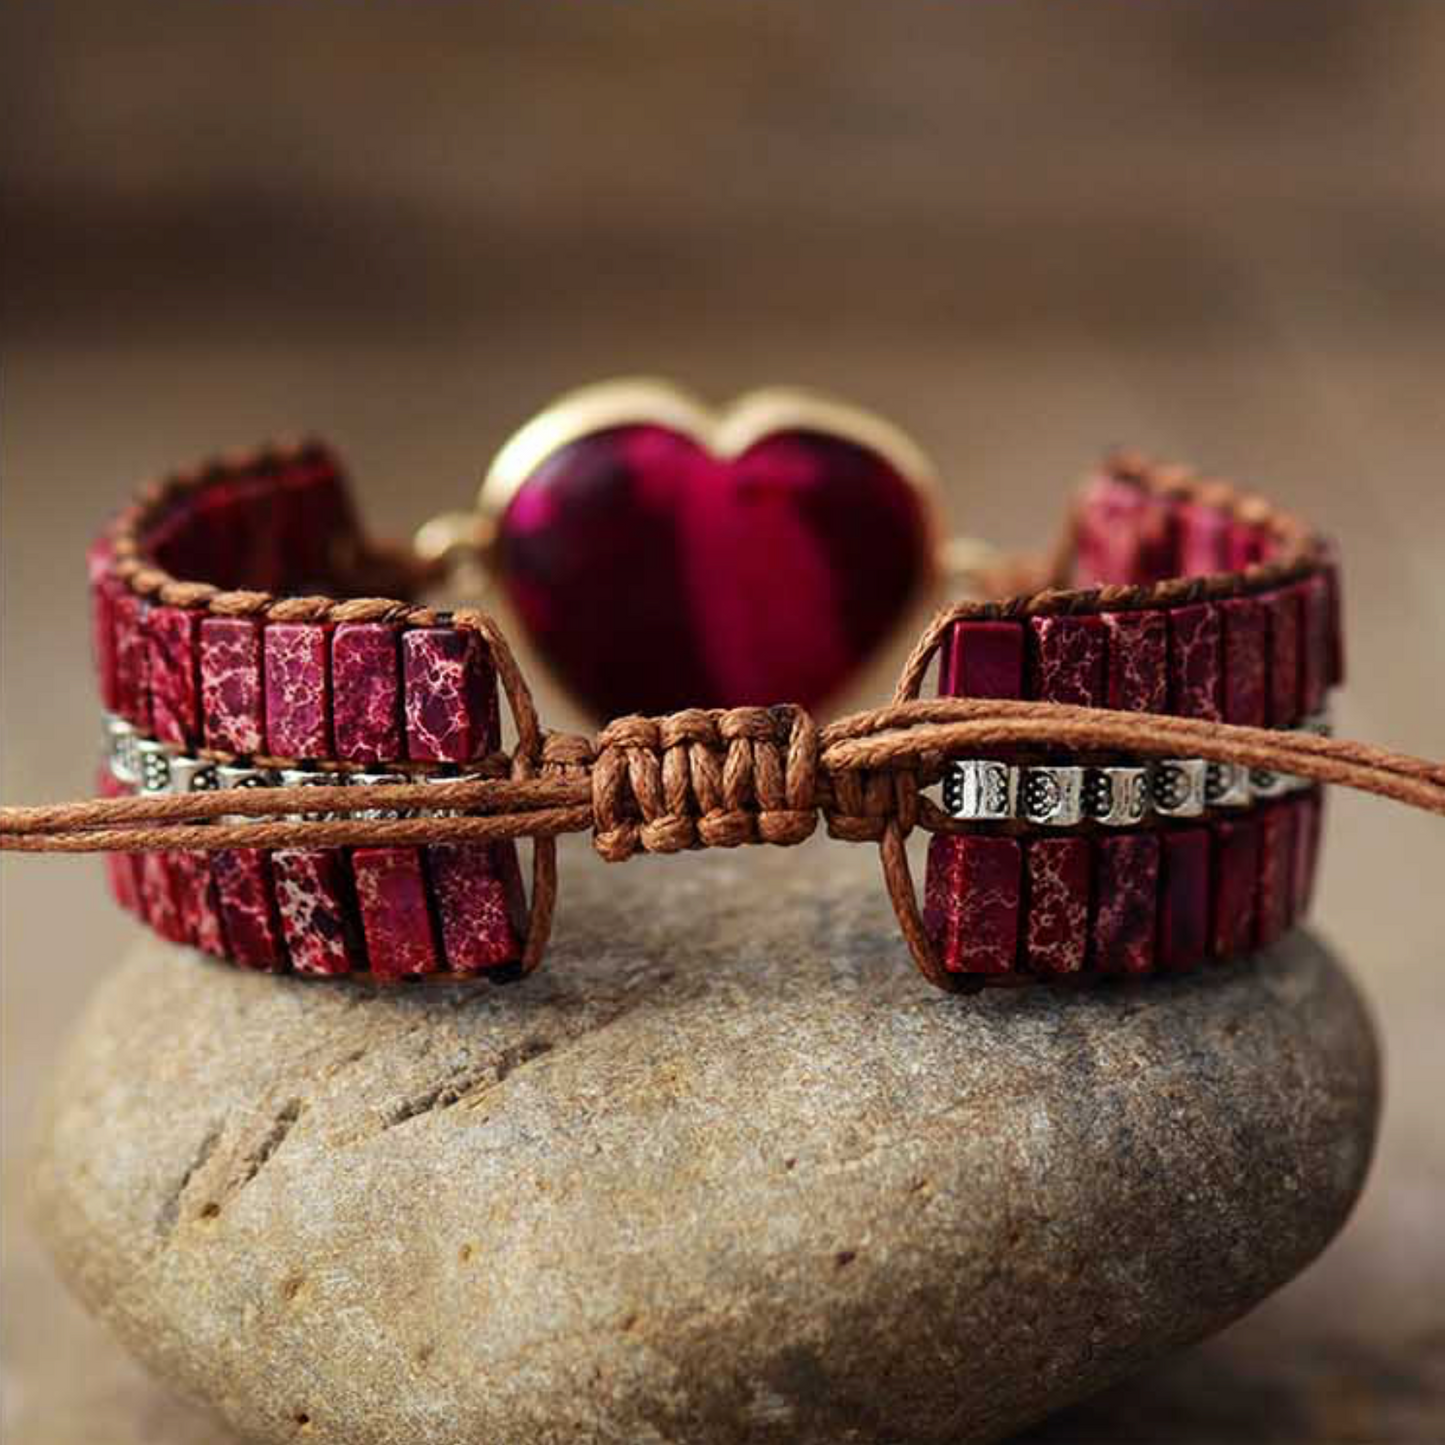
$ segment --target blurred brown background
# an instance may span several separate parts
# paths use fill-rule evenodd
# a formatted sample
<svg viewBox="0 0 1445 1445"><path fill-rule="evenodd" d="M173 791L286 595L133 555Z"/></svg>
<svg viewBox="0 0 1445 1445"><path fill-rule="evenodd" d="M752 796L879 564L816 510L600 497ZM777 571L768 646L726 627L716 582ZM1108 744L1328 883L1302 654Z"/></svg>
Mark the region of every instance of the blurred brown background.
<svg viewBox="0 0 1445 1445"><path fill-rule="evenodd" d="M396 532L467 499L494 444L556 389L623 370L667 371L717 395L776 378L830 387L900 419L943 464L954 523L1013 545L1034 539L1077 473L1107 444L1124 440L1255 480L1342 537L1351 580L1351 686L1338 718L1347 733L1445 756L1445 508L1440 464L1445 442L1445 7L1420 2L919 4L616 0L401 4L57 0L6 6L0 24L4 238L3 798L16 803L73 795L88 787L97 726L86 667L81 547L135 480L208 451L303 427L334 437L353 460L368 515ZM1437 911L1445 838L1438 821L1344 795L1335 800L1320 925L1354 963L1386 1037L1389 1103L1378 1163L1358 1216L1320 1264L1237 1327L1159 1372L1042 1427L1033 1441L1425 1441L1445 1434L1445 1138L1440 1127L1445 960ZM13 1442L221 1442L220 1433L154 1388L63 1295L20 1217L26 1121L68 1022L129 934L103 897L93 860L6 861L4 881L4 1427Z"/></svg>

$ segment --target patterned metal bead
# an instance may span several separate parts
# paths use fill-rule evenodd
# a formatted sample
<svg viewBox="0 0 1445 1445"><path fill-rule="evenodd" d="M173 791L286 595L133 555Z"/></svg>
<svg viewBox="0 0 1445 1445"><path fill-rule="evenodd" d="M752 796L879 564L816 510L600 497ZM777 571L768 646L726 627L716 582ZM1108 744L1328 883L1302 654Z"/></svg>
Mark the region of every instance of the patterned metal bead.
<svg viewBox="0 0 1445 1445"><path fill-rule="evenodd" d="M1249 769L1242 764L1211 762L1206 765L1205 800L1209 807L1238 808L1249 806L1253 798Z"/></svg>
<svg viewBox="0 0 1445 1445"><path fill-rule="evenodd" d="M1302 719L1298 726L1298 730L1307 734L1323 737L1331 737L1335 733L1330 713L1326 710L1321 710Z"/></svg>
<svg viewBox="0 0 1445 1445"><path fill-rule="evenodd" d="M404 784L410 780L405 774L391 772L358 772L350 775L350 782L352 786L389 785ZM351 816L361 820L372 821L398 820L416 815L415 810L392 808L363 808L355 810Z"/></svg>
<svg viewBox="0 0 1445 1445"><path fill-rule="evenodd" d="M943 782L944 809L954 818L971 821L1003 820L1013 817L1017 802L1018 771L1004 763L985 760L955 760L949 763Z"/></svg>
<svg viewBox="0 0 1445 1445"><path fill-rule="evenodd" d="M279 774L279 784L284 787L329 786L344 786L347 782L347 775L340 773L332 773L309 769L282 769ZM284 815L285 820L291 822L312 821L333 821L348 817L345 811L330 811L306 812Z"/></svg>
<svg viewBox="0 0 1445 1445"><path fill-rule="evenodd" d="M1273 799L1283 797L1295 789L1300 781L1287 774L1265 769L1252 769L1249 773L1249 785L1254 798Z"/></svg>
<svg viewBox="0 0 1445 1445"><path fill-rule="evenodd" d="M223 764L216 767L217 785L219 789L258 788L274 786L277 779L275 772L242 765ZM255 821L245 815L227 814L221 817L220 821L230 823Z"/></svg>
<svg viewBox="0 0 1445 1445"><path fill-rule="evenodd" d="M111 715L106 718L105 726L108 760L111 773L115 780L128 788L136 788L141 780L141 766L138 748L139 736L133 725L118 716Z"/></svg>
<svg viewBox="0 0 1445 1445"><path fill-rule="evenodd" d="M1020 815L1028 821L1042 826L1063 827L1079 824L1083 817L1082 796L1084 768L1068 766L1036 766L1022 769L1018 787Z"/></svg>
<svg viewBox="0 0 1445 1445"><path fill-rule="evenodd" d="M151 739L137 739L135 746L139 761L139 790L145 794L167 794L170 790L170 754L164 745Z"/></svg>
<svg viewBox="0 0 1445 1445"><path fill-rule="evenodd" d="M1204 812L1207 763L1200 759L1166 759L1155 763L1150 775L1152 799L1155 810L1163 816L1176 818L1195 817Z"/></svg>
<svg viewBox="0 0 1445 1445"><path fill-rule="evenodd" d="M1148 770L1141 766L1110 766L1085 769L1082 799L1084 815L1093 821L1106 826L1121 827L1136 824L1144 819L1149 803Z"/></svg>
<svg viewBox="0 0 1445 1445"><path fill-rule="evenodd" d="M169 760L169 789L172 794L180 794L215 790L220 786L218 778L216 765L205 759L173 753Z"/></svg>

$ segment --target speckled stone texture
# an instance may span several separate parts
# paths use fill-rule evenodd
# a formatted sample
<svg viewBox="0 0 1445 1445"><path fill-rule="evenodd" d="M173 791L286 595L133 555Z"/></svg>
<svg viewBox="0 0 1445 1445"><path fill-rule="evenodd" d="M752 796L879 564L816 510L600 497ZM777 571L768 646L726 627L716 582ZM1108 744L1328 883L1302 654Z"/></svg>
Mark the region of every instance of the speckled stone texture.
<svg viewBox="0 0 1445 1445"><path fill-rule="evenodd" d="M1303 935L1250 963L1092 990L1005 990L958 998L930 990L909 968L868 857L814 845L794 853L694 857L610 870L570 851L558 943L543 974L510 988L438 986L391 989L263 977L148 942L100 990L54 1074L33 1180L33 1215L71 1284L161 1376L260 1442L439 1445L467 1442L960 1442L995 1439L1224 1325L1305 1266L1341 1226L1366 1172L1377 1110L1376 1047L1355 990L1328 955Z"/></svg>

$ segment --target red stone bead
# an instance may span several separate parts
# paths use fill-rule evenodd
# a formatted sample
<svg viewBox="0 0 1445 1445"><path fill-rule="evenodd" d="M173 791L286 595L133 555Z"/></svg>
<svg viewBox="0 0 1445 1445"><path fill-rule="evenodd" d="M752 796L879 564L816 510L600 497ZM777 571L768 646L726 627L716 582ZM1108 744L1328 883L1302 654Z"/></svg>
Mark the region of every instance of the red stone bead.
<svg viewBox="0 0 1445 1445"><path fill-rule="evenodd" d="M1274 726L1292 726L1300 717L1300 600L1296 589L1284 588L1262 596L1269 620L1270 660L1269 723Z"/></svg>
<svg viewBox="0 0 1445 1445"><path fill-rule="evenodd" d="M1025 633L1021 623L1010 621L964 620L952 627L942 650L939 692L941 696L981 698L1021 699L1024 695Z"/></svg>
<svg viewBox="0 0 1445 1445"><path fill-rule="evenodd" d="M179 908L188 940L196 947L215 957L224 957L227 951L219 904L212 872L210 855L198 850L171 853L173 875Z"/></svg>
<svg viewBox="0 0 1445 1445"><path fill-rule="evenodd" d="M140 912L139 855L119 852L105 854L104 862L108 885L115 902L124 910L136 914ZM108 766L102 766L97 776L96 789L98 795L108 798L127 796L127 791L114 778Z"/></svg>
<svg viewBox="0 0 1445 1445"><path fill-rule="evenodd" d="M204 545L212 570L206 578L223 587L272 592L283 590L286 582L285 540L277 511L280 492L280 473L274 469L240 472L207 485L196 499L197 527L210 534Z"/></svg>
<svg viewBox="0 0 1445 1445"><path fill-rule="evenodd" d="M114 627L116 711L143 732L150 732L151 720L149 673L145 624L146 602L122 587L114 597L112 607Z"/></svg>
<svg viewBox="0 0 1445 1445"><path fill-rule="evenodd" d="M1259 865L1259 829L1255 820L1247 816L1234 819L1220 819L1212 824L1214 884L1211 917L1211 953L1218 958L1230 957L1247 951L1254 946Z"/></svg>
<svg viewBox="0 0 1445 1445"><path fill-rule="evenodd" d="M1261 809L1259 813L1260 847L1256 913L1256 946L1263 948L1277 941L1289 927L1292 920L1294 893L1295 812L1288 802L1280 802Z"/></svg>
<svg viewBox="0 0 1445 1445"><path fill-rule="evenodd" d="M1130 480L1106 475L1095 478L1085 487L1078 512L1075 539L1075 579L1077 586L1144 583L1175 575L1178 552L1174 511L1167 499Z"/></svg>
<svg viewBox="0 0 1445 1445"><path fill-rule="evenodd" d="M955 972L998 974L1014 970L1018 951L1021 901L1022 859L1020 845L1010 838L938 834L930 841L925 888L924 925L946 969Z"/></svg>
<svg viewBox="0 0 1445 1445"><path fill-rule="evenodd" d="M397 630L386 623L346 623L336 627L331 644L334 731L337 756L353 762L373 764L397 760L402 756L401 693Z"/></svg>
<svg viewBox="0 0 1445 1445"><path fill-rule="evenodd" d="M1329 603L1328 584L1323 574L1315 574L1298 585L1301 621L1300 640L1300 712L1306 716L1318 713L1324 705L1330 663L1329 652Z"/></svg>
<svg viewBox="0 0 1445 1445"><path fill-rule="evenodd" d="M228 956L241 966L268 971L284 970L287 960L276 908L268 854L257 848L218 850L212 854L212 870L218 906L226 939Z"/></svg>
<svg viewBox="0 0 1445 1445"><path fill-rule="evenodd" d="M1102 617L1095 615L1038 617L1031 619L1031 690L1035 698L1060 703L1087 706L1102 706L1104 701L1106 632Z"/></svg>
<svg viewBox="0 0 1445 1445"><path fill-rule="evenodd" d="M1264 560L1271 549L1267 532L1263 527L1232 519L1228 533L1227 552L1228 570L1241 571Z"/></svg>
<svg viewBox="0 0 1445 1445"><path fill-rule="evenodd" d="M1293 879L1290 916L1297 921L1305 917L1311 905L1322 837L1323 811L1324 802L1321 790L1313 789L1290 800L1295 813L1295 839Z"/></svg>
<svg viewBox="0 0 1445 1445"><path fill-rule="evenodd" d="M285 466L281 472L276 503L276 522L281 538L284 568L289 590L304 590L314 584L326 584L332 575L332 552L339 539L354 535L358 527L344 478L333 456L317 448Z"/></svg>
<svg viewBox="0 0 1445 1445"><path fill-rule="evenodd" d="M1095 850L1095 912L1091 937L1092 968L1108 973L1144 973L1154 966L1160 843L1152 832L1100 837Z"/></svg>
<svg viewBox="0 0 1445 1445"><path fill-rule="evenodd" d="M1168 711L1168 626L1164 612L1151 610L1102 614L1108 640L1104 706L1116 710L1162 713Z"/></svg>
<svg viewBox="0 0 1445 1445"><path fill-rule="evenodd" d="M410 629L402 635L407 751L411 759L463 763L484 755L495 735L495 675L482 638L473 629L441 626Z"/></svg>
<svg viewBox="0 0 1445 1445"><path fill-rule="evenodd" d="M504 586L534 643L560 679L600 716L788 701L811 707L840 687L901 619L930 566L928 529L917 491L875 452L819 432L782 432L763 438L734 459L713 458L690 439L660 426L636 425L602 431L573 442L546 459L518 491L501 521L498 540Z"/></svg>
<svg viewBox="0 0 1445 1445"><path fill-rule="evenodd" d="M1084 965L1088 940L1091 868L1090 842L1081 836L1031 840L1027 845L1028 889L1028 915L1025 940L1025 957L1027 968L1038 974L1063 974L1079 971Z"/></svg>
<svg viewBox="0 0 1445 1445"><path fill-rule="evenodd" d="M200 633L200 668L203 729L206 746L244 755L259 753L264 746L261 624L253 618L207 618L202 623Z"/></svg>
<svg viewBox="0 0 1445 1445"><path fill-rule="evenodd" d="M1268 619L1264 604L1255 596L1221 600L1219 607L1223 628L1223 659L1222 698L1224 721L1234 724L1262 727L1268 722L1268 684L1269 674Z"/></svg>
<svg viewBox="0 0 1445 1445"><path fill-rule="evenodd" d="M114 621L114 602L122 587L120 581L107 573L113 555L109 537L103 536L92 545L87 554L90 590L92 640L92 656L103 706L107 712L118 713Z"/></svg>
<svg viewBox="0 0 1445 1445"><path fill-rule="evenodd" d="M1170 711L1177 716L1206 720L1218 720L1220 716L1221 626L1219 613L1213 604L1200 603L1170 609L1168 614L1170 639Z"/></svg>
<svg viewBox="0 0 1445 1445"><path fill-rule="evenodd" d="M345 853L332 849L287 849L274 851L272 859L276 901L282 931L294 970L302 974L341 975L365 967L358 940L354 934Z"/></svg>
<svg viewBox="0 0 1445 1445"><path fill-rule="evenodd" d="M355 848L352 857L355 886L371 973L379 979L390 980L437 971L438 956L419 851L408 847Z"/></svg>
<svg viewBox="0 0 1445 1445"><path fill-rule="evenodd" d="M1326 654L1327 658L1326 671L1327 686L1332 687L1342 685L1345 675L1345 665L1342 608L1342 583L1338 565L1332 562L1325 566L1324 573L1327 589Z"/></svg>
<svg viewBox="0 0 1445 1445"><path fill-rule="evenodd" d="M1191 969L1203 962L1209 949L1211 921L1210 834L1205 828L1164 831L1161 836L1161 884L1158 947L1159 967L1175 971Z"/></svg>
<svg viewBox="0 0 1445 1445"><path fill-rule="evenodd" d="M264 628L264 671L266 746L273 756L295 758L320 758L330 754L330 689L328 665L329 629L325 624L272 622Z"/></svg>
<svg viewBox="0 0 1445 1445"><path fill-rule="evenodd" d="M450 844L432 845L427 849L426 862L436 901L444 959L448 970L466 974L513 961L521 958L525 925L525 903L514 847L508 843L499 846Z"/></svg>
<svg viewBox="0 0 1445 1445"><path fill-rule="evenodd" d="M158 739L187 748L195 747L201 741L199 666L201 616L196 612L170 606L155 606L148 612L146 622L154 734Z"/></svg>
<svg viewBox="0 0 1445 1445"><path fill-rule="evenodd" d="M163 938L175 943L190 942L173 873L171 853L154 851L139 854L139 883L142 913L150 927Z"/></svg>
<svg viewBox="0 0 1445 1445"><path fill-rule="evenodd" d="M1229 543L1230 517L1223 509L1194 502L1183 502L1178 509L1179 549L1179 573L1186 576L1208 575L1228 570L1230 565L1230 548Z"/></svg>

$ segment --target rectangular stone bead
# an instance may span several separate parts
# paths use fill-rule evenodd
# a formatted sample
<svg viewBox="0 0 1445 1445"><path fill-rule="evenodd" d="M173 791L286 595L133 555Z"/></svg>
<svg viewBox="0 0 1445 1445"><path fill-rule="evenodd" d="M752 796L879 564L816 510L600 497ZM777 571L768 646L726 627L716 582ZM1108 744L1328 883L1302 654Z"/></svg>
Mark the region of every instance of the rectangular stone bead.
<svg viewBox="0 0 1445 1445"><path fill-rule="evenodd" d="M210 854L198 851L172 852L172 868L179 907L189 942L211 956L222 957L226 956L226 945L215 884L212 875Z"/></svg>
<svg viewBox="0 0 1445 1445"><path fill-rule="evenodd" d="M199 665L201 616L196 612L172 606L155 606L147 614L146 625L148 639L153 729L158 740L187 748L197 747L201 740Z"/></svg>
<svg viewBox="0 0 1445 1445"><path fill-rule="evenodd" d="M1106 475L1097 477L1085 486L1076 517L1074 574L1077 585L1143 583L1173 575L1176 570L1177 547L1174 510L1167 499L1128 479Z"/></svg>
<svg viewBox="0 0 1445 1445"><path fill-rule="evenodd" d="M1338 564L1332 561L1325 565L1323 572L1327 590L1326 655L1327 659L1326 672L1327 687L1336 687L1343 683L1345 676L1345 654L1342 607L1342 581Z"/></svg>
<svg viewBox="0 0 1445 1445"><path fill-rule="evenodd" d="M123 909L134 914L140 915L139 856L131 853L112 852L104 855L104 864L107 883L114 901ZM129 795L114 778L108 766L102 765L97 775L96 790L99 796L111 798Z"/></svg>
<svg viewBox="0 0 1445 1445"><path fill-rule="evenodd" d="M1082 970L1087 952L1092 861L1089 840L1079 837L1031 840L1027 845L1028 913L1025 935L1025 960L1028 970L1041 974L1065 974Z"/></svg>
<svg viewBox="0 0 1445 1445"><path fill-rule="evenodd" d="M1287 930L1292 922L1294 879L1295 828L1296 815L1290 802L1280 802L1262 809L1259 814L1260 844L1256 910L1256 946L1263 948L1277 941Z"/></svg>
<svg viewBox="0 0 1445 1445"><path fill-rule="evenodd" d="M343 476L334 458L321 449L300 456L282 468L276 502L283 555L283 566L291 590L301 590L329 582L332 571L332 550L338 540L356 532L356 519Z"/></svg>
<svg viewBox="0 0 1445 1445"><path fill-rule="evenodd" d="M264 744L264 695L262 675L262 628L256 618L205 618L200 628L200 672L203 733L206 746L243 755L260 753Z"/></svg>
<svg viewBox="0 0 1445 1445"><path fill-rule="evenodd" d="M965 620L954 624L941 652L939 696L954 697L1020 699L1024 698L1025 633L1023 625L1015 621Z"/></svg>
<svg viewBox="0 0 1445 1445"><path fill-rule="evenodd" d="M121 584L107 573L114 552L109 539L103 535L87 550L87 567L90 592L90 606L92 661L104 710L113 713L118 713L114 623L114 601Z"/></svg>
<svg viewBox="0 0 1445 1445"><path fill-rule="evenodd" d="M471 973L521 959L525 924L525 902L514 846L506 843L494 846L475 844L440 844L427 847L426 864L436 902L445 967L454 972Z"/></svg>
<svg viewBox="0 0 1445 1445"><path fill-rule="evenodd" d="M1135 833L1097 839L1095 851L1095 910L1091 933L1091 966L1100 972L1138 974L1152 970L1155 960L1160 843L1154 833Z"/></svg>
<svg viewBox="0 0 1445 1445"><path fill-rule="evenodd" d="M1245 816L1234 819L1219 819L1212 824L1213 850L1213 893L1211 913L1211 953L1218 958L1227 958L1247 952L1254 946L1259 862L1259 828L1255 818Z"/></svg>
<svg viewBox="0 0 1445 1445"><path fill-rule="evenodd" d="M1200 603L1170 609L1168 613L1169 627L1170 712L1176 716L1212 721L1220 720L1221 634L1220 616L1214 604Z"/></svg>
<svg viewBox="0 0 1445 1445"><path fill-rule="evenodd" d="M1241 571L1264 560L1271 549L1268 535L1265 529L1257 525L1231 518L1227 541L1228 570Z"/></svg>
<svg viewBox="0 0 1445 1445"><path fill-rule="evenodd" d="M1300 602L1300 687L1299 711L1303 717L1319 713L1324 704L1328 682L1329 664L1329 606L1328 585L1323 574L1315 574L1297 585Z"/></svg>
<svg viewBox="0 0 1445 1445"><path fill-rule="evenodd" d="M151 722L149 675L145 621L147 603L122 586L118 588L112 604L115 654L115 699L117 712L144 732L150 732Z"/></svg>
<svg viewBox="0 0 1445 1445"><path fill-rule="evenodd" d="M1201 503L1185 501L1177 507L1178 545L1178 573L1185 576L1207 575L1229 570L1229 531L1231 519L1222 509Z"/></svg>
<svg viewBox="0 0 1445 1445"><path fill-rule="evenodd" d="M294 758L322 758L331 755L331 711L328 626L317 623L272 622L263 629L264 708L267 749L272 756Z"/></svg>
<svg viewBox="0 0 1445 1445"><path fill-rule="evenodd" d="M1211 837L1206 828L1163 831L1161 838L1161 873L1158 948L1158 963L1163 970L1180 971L1194 968L1203 962L1209 950L1211 918Z"/></svg>
<svg viewBox="0 0 1445 1445"><path fill-rule="evenodd" d="M409 629L402 634L405 726L408 758L417 760L460 763L480 757L488 750L495 719L495 677L482 637L470 628L441 626Z"/></svg>
<svg viewBox="0 0 1445 1445"><path fill-rule="evenodd" d="M1264 604L1256 596L1225 599L1219 604L1223 643L1222 709L1225 722L1260 727L1267 725L1269 714L1269 645L1268 618Z"/></svg>
<svg viewBox="0 0 1445 1445"><path fill-rule="evenodd" d="M283 849L272 854L277 912L292 966L298 973L333 976L364 968L364 960L356 930L346 856L338 849Z"/></svg>
<svg viewBox="0 0 1445 1445"><path fill-rule="evenodd" d="M1273 726L1292 726L1300 717L1300 598L1295 588L1284 588L1262 595L1269 622L1269 723Z"/></svg>
<svg viewBox="0 0 1445 1445"><path fill-rule="evenodd" d="M1308 914L1313 896L1323 829L1323 794L1316 788L1292 797L1290 804L1295 814L1294 832L1295 838L1293 878L1291 904L1291 918L1297 922Z"/></svg>
<svg viewBox="0 0 1445 1445"><path fill-rule="evenodd" d="M228 956L241 966L266 971L280 971L286 968L287 959L275 902L269 855L258 848L218 850L212 854L212 871Z"/></svg>
<svg viewBox="0 0 1445 1445"><path fill-rule="evenodd" d="M419 849L408 847L355 848L352 855L355 889L371 974L380 979L391 980L434 972L438 967L438 953Z"/></svg>
<svg viewBox="0 0 1445 1445"><path fill-rule="evenodd" d="M223 587L272 592L286 590L286 567L282 516L279 508L280 474L273 470L240 471L208 485L197 501L198 525L209 534L205 545L214 569L206 578Z"/></svg>
<svg viewBox="0 0 1445 1445"><path fill-rule="evenodd" d="M1106 633L1103 619L1095 614L1074 616L1036 617L1031 619L1030 680L1032 694L1035 699L1085 706L1102 706L1105 694L1105 665Z"/></svg>
<svg viewBox="0 0 1445 1445"><path fill-rule="evenodd" d="M397 629L386 623L345 623L336 627L331 640L331 663L334 740L338 758L370 764L394 761L402 757L401 686Z"/></svg>
<svg viewBox="0 0 1445 1445"><path fill-rule="evenodd" d="M1117 710L1163 713L1168 710L1168 623L1162 610L1104 613L1102 619L1107 632L1105 706Z"/></svg>
<svg viewBox="0 0 1445 1445"><path fill-rule="evenodd" d="M999 974L1014 971L1018 952L1022 887L1022 851L1014 839L973 835L935 834L929 846L925 887L924 924L945 968L955 973Z"/></svg>
<svg viewBox="0 0 1445 1445"><path fill-rule="evenodd" d="M160 936L173 943L190 942L173 873L172 854L160 850L139 854L139 884L142 912L149 926Z"/></svg>

